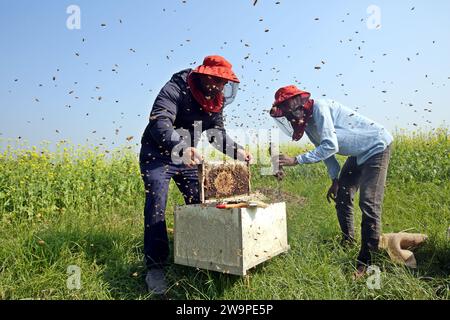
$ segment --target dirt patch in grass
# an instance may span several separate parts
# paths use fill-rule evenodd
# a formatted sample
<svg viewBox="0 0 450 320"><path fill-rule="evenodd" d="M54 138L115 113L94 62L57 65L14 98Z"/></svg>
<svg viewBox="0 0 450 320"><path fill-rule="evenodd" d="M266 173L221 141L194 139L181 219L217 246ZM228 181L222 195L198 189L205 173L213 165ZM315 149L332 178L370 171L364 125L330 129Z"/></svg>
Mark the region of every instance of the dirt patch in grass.
<svg viewBox="0 0 450 320"><path fill-rule="evenodd" d="M307 202L307 198L288 192L272 188L264 187L260 187L262 188L257 188L255 191L259 192L266 196L272 204L273 203L282 201L287 203L292 204L299 206L304 206Z"/></svg>

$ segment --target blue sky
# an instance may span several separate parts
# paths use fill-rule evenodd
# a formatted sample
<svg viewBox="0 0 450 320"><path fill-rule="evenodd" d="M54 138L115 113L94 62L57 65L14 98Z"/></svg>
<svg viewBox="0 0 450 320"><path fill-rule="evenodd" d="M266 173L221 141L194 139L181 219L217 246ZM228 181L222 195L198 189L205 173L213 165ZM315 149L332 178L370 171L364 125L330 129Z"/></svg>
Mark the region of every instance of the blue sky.
<svg viewBox="0 0 450 320"><path fill-rule="evenodd" d="M227 128L270 128L273 124L265 111L271 106L275 90L284 85L295 84L310 91L314 98L332 98L385 125L388 129L427 130L449 123L450 78L450 2L445 0L427 1L316 1L260 0L253 7L253 0L208 1L204 0L148 1L141 0L49 1L1 0L0 5L0 30L2 45L0 52L0 148L18 136L35 146L44 140L53 142L68 140L76 144L101 143L108 147L127 144L137 147L156 95L174 72L198 65L206 55L221 54L230 61L241 80L241 89L234 103L226 108ZM68 5L78 5L81 11L81 30L69 30L66 26ZM371 4L380 8L380 28L368 29L367 22L372 16L366 10ZM135 138L129 142L125 139L131 136Z"/></svg>

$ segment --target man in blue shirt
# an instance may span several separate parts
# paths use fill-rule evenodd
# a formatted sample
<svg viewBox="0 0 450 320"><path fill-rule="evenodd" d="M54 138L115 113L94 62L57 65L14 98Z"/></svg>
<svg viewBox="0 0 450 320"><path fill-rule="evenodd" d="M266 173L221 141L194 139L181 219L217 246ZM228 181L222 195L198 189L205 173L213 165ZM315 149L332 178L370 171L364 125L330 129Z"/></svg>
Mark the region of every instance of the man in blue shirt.
<svg viewBox="0 0 450 320"><path fill-rule="evenodd" d="M291 135L294 141L300 140L305 132L316 148L311 151L296 157L281 155L277 159L280 167L314 163L325 161L332 184L327 193L327 201L335 200L338 219L343 235L344 242L354 242L353 201L356 191L360 188L360 200L359 205L362 212L361 239L361 249L358 256L356 278L364 275L367 267L371 262L371 253L377 251L381 232L381 217L385 183L390 157L390 146L393 140L392 135L382 126L333 100L310 100L310 93L302 91L294 86L288 86L278 90L275 95L275 101L270 113L280 126L283 131ZM349 156L342 168L342 170L334 154Z"/></svg>

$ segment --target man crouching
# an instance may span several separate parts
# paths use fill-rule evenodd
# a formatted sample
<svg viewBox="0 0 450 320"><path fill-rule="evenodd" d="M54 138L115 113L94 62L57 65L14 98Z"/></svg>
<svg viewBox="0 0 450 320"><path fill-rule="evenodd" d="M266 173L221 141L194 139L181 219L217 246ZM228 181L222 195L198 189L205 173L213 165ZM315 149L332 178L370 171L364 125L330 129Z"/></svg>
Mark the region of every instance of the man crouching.
<svg viewBox="0 0 450 320"><path fill-rule="evenodd" d="M309 152L291 158L281 154L277 160L280 167L314 163L324 161L328 169L328 173L332 182L327 194L328 203L332 199L336 204L337 216L343 236L343 242L354 242L353 200L356 192L360 188L360 198L359 205L362 212L361 239L361 247L357 260L357 270L354 277L358 278L365 274L366 269L371 263L371 254L377 251L381 232L381 219L384 191L393 137L384 127L333 100L311 100L310 93L300 90L294 86L287 86L278 90L275 95L275 101L269 113L277 122L282 130L291 136L294 141L300 140L305 132L316 148ZM335 154L349 156L341 169Z"/></svg>

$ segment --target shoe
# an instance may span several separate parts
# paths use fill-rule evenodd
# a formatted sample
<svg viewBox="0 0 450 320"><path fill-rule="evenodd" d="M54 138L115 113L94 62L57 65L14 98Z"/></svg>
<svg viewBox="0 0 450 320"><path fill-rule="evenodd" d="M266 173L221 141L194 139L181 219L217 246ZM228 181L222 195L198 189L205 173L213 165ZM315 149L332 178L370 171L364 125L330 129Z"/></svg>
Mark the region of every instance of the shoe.
<svg viewBox="0 0 450 320"><path fill-rule="evenodd" d="M354 272L352 277L354 281L360 280L362 278L366 275L367 269L365 265L358 265L357 270Z"/></svg>
<svg viewBox="0 0 450 320"><path fill-rule="evenodd" d="M167 286L166 278L164 273L164 269L160 268L151 268L147 273L145 280L148 288L148 292L154 294L158 295L162 295L166 292L168 287Z"/></svg>
<svg viewBox="0 0 450 320"><path fill-rule="evenodd" d="M340 241L340 246L344 248L351 248L355 246L356 244L356 240L353 238L349 237L345 237L343 236Z"/></svg>

